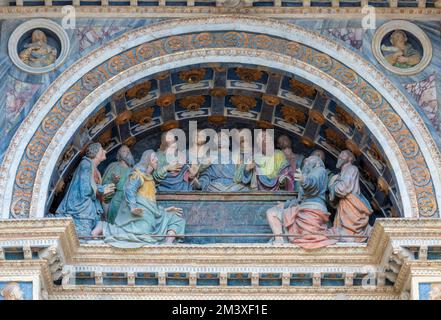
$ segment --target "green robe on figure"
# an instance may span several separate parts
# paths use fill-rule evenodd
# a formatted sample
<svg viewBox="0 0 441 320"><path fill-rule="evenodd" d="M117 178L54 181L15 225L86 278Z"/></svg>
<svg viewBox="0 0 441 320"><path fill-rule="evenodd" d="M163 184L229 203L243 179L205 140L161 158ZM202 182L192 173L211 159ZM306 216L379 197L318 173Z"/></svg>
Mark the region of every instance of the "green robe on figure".
<svg viewBox="0 0 441 320"><path fill-rule="evenodd" d="M156 190L154 177L157 179L164 178L166 172L161 170L153 172L153 175L148 174L140 167L135 167L131 172L126 182L124 190L124 200L121 205L114 224L104 223L104 241L115 247L126 248L136 248L141 247L147 244L155 244L163 242L168 231L173 230L177 235L184 234L185 230L185 220L174 213L165 211L163 207L158 205L156 201ZM133 215L131 211L135 208L140 208L143 212L141 216ZM152 237L154 235L158 237Z"/></svg>
<svg viewBox="0 0 441 320"><path fill-rule="evenodd" d="M131 167L121 165L119 162L113 162L107 167L103 176L103 184L106 184L115 183L115 191L114 195L111 198L110 203L107 214L107 222L113 224L114 222L121 204L124 199L124 186L129 175L131 171ZM116 176L119 177L119 181L116 184L115 182ZM105 200L108 202L108 199Z"/></svg>

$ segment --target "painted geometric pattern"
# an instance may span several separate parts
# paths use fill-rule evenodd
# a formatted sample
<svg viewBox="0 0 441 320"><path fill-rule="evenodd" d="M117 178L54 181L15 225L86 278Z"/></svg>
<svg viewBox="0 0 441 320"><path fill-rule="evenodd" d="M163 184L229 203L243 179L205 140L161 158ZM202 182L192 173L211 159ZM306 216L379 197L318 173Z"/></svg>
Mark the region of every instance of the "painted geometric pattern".
<svg viewBox="0 0 441 320"><path fill-rule="evenodd" d="M359 50L361 49L363 44L364 30L363 28L334 28L326 30L328 33L343 42L351 47L356 49Z"/></svg>
<svg viewBox="0 0 441 320"><path fill-rule="evenodd" d="M403 85L406 89L416 100L418 104L423 110L431 122L437 132L441 134L441 123L440 123L436 89L436 81L435 74L433 74L421 81Z"/></svg>
<svg viewBox="0 0 441 320"><path fill-rule="evenodd" d="M23 109L30 101L41 85L29 83L17 80L9 76L8 76L7 80L6 89L6 116L7 122L5 130L8 131L12 127L16 125L19 120L20 113Z"/></svg>
<svg viewBox="0 0 441 320"><path fill-rule="evenodd" d="M108 26L92 27L89 26L85 27L81 27L77 29L76 34L79 41L79 46L80 52L92 46L100 45L106 40L110 39L114 35L126 29L125 27L113 26Z"/></svg>
<svg viewBox="0 0 441 320"><path fill-rule="evenodd" d="M323 53L299 43L262 34L243 32L231 31L227 32L202 32L168 37L145 43L130 49L111 58L87 73L70 88L53 107L43 120L26 149L25 154L21 160L15 182L11 214L14 217L29 217L31 195L39 163L52 138L72 111L89 93L115 75L136 65L156 57L195 49L210 48L252 48L287 55L313 66L328 74L344 85L365 102L378 116L384 123L400 148L410 170L418 201L419 214L426 217L435 216L438 212L434 189L430 174L424 159L417 143L409 130L385 99L369 84L351 69L327 55Z"/></svg>

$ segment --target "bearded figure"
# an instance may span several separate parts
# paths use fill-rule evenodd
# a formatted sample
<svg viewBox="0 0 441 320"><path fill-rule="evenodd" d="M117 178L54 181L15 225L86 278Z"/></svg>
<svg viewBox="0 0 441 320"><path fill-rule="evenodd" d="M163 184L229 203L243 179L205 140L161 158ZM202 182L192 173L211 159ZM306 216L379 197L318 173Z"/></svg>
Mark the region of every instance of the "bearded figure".
<svg viewBox="0 0 441 320"><path fill-rule="evenodd" d="M56 211L56 217L67 217L69 216L73 218L78 236L83 237L96 237L102 234L102 218L104 211L102 206L102 202L107 195L114 193L115 187L113 183L107 184L103 184L101 175L98 169L98 165L106 159L106 152L102 147L100 143L93 143L88 146L86 154L81 161L75 172L63 199Z"/></svg>
<svg viewBox="0 0 441 320"><path fill-rule="evenodd" d="M311 156L305 159L303 173L299 168L294 177L300 184L303 191L301 199L293 202L288 201L272 208L267 211L267 218L274 235L275 233L274 243L280 243L284 242L284 238L278 235L285 233L292 235L292 237L288 236L289 241L306 249L314 249L334 244L338 241L328 237L333 233L327 227L327 223L330 215L327 210L326 203L327 179L327 173L324 165L321 159L316 156Z"/></svg>
<svg viewBox="0 0 441 320"><path fill-rule="evenodd" d="M131 169L134 165L134 158L128 146L124 145L120 147L117 153L117 161L109 164L104 173L103 178L103 184L108 184L112 183L115 184L115 193L106 198L104 202L109 203L107 213L107 222L113 224L121 204L124 199L124 186L126 182L127 178L130 173Z"/></svg>
<svg viewBox="0 0 441 320"><path fill-rule="evenodd" d="M340 153L336 167L341 170L339 174L332 177L329 183L329 195L331 201L338 200L337 210L337 214L334 221L334 229L335 233L343 236L339 241L348 242L363 242L367 240L371 230L369 223L369 217L373 211L367 199L360 193L359 178L359 170L353 163L355 159L354 155L349 150L345 150Z"/></svg>
<svg viewBox="0 0 441 320"><path fill-rule="evenodd" d="M178 152L178 147L176 139L172 133L164 132L161 137L161 144L159 150L157 150L156 154L158 158L158 171L166 171L164 176L159 177L156 173L154 176L155 180L159 183L157 187L160 192L188 191L194 190L191 182L193 175L198 172L190 172L191 167L186 163L185 158L186 154ZM177 159L175 159L170 163L167 155L177 155Z"/></svg>
<svg viewBox="0 0 441 320"><path fill-rule="evenodd" d="M421 56L408 40L406 33L402 30L396 30L391 34L390 38L390 42L393 46L388 46L382 45L381 48L386 60L392 65L399 68L409 68L414 66L418 64L421 60Z"/></svg>
<svg viewBox="0 0 441 320"><path fill-rule="evenodd" d="M294 181L294 175L297 169L301 167L304 157L303 155L294 153L292 147L292 143L290 138L286 135L281 135L277 140L277 145L280 150L284 153L289 165L284 174L285 175L284 180L285 187L284 189L288 191L299 191L299 183ZM283 179L278 179L283 181Z"/></svg>
<svg viewBox="0 0 441 320"><path fill-rule="evenodd" d="M136 164L130 173L124 188L124 200L121 205L114 224L104 223L104 233L105 242L113 246L123 248L136 248L141 247L147 244L172 243L176 240L177 236L185 233L185 221L183 217L183 210L174 206L166 208L159 205L156 200L156 188L153 174L156 170L159 176L164 176L167 172L166 168L158 168L159 159L153 150L147 150L143 154L138 164Z"/></svg>
<svg viewBox="0 0 441 320"><path fill-rule="evenodd" d="M295 183L292 177L292 169L296 166L294 156L294 154L290 155L294 161L288 162L285 152L279 149L271 150L270 145L266 146L269 141L267 141L267 132L258 132L256 139L257 144L261 149L261 154L254 157L254 159L251 163L244 165L245 170L243 174L243 183L248 184L252 190L267 191L277 191L279 190L294 191L294 185ZM285 149L289 147L284 145L283 145Z"/></svg>
<svg viewBox="0 0 441 320"><path fill-rule="evenodd" d="M54 47L50 46L47 42L47 38L44 32L40 30L35 30L32 34L31 39L31 43L25 45L23 50L20 52L19 56L22 61L28 65L32 67L44 67L48 66L52 64L56 61L57 55L57 51Z"/></svg>

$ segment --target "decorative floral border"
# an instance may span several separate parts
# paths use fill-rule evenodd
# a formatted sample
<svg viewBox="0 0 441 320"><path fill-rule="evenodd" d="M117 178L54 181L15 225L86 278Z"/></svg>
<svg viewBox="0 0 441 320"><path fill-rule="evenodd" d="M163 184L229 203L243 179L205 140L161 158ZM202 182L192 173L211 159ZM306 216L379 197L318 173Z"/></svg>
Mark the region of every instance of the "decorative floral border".
<svg viewBox="0 0 441 320"><path fill-rule="evenodd" d="M12 200L15 208L23 209L23 215L16 215L25 217L29 215L32 192L40 193L40 185L34 185L36 175L41 159L53 137L64 124L65 119L76 106L94 90L103 86L107 79L127 70L137 63L143 63L149 59L162 60L168 56L171 57L179 52L197 50L203 48L237 48L241 47L270 52L278 49L281 54L305 61L309 65L333 76L337 83L342 83L355 95L370 107L387 128L401 151L411 174L410 177L405 177L406 183L414 184L414 188L406 190L412 194L417 194L418 198L415 205L421 216L436 216L438 211L434 188L430 173L432 169L439 170L439 154L421 118L400 92L383 76L365 61L348 51L343 54L352 56L352 62L359 60L366 69L371 69L373 75L378 74L377 79L379 83L385 82L384 86L393 95L391 99L402 102L401 106L409 111L405 116L414 119L418 134L429 137L426 141L429 145L423 148L431 153L423 155L413 135L402 119L380 93L352 70L326 54L296 42L265 34L233 32L217 32L217 41L211 41L216 32L206 32L167 37L140 45L118 54L87 73L71 87L55 105L42 122L27 147L17 172ZM315 40L330 43L330 47L337 48L337 44L321 36L293 25L265 19L242 17L215 17L173 21L135 30L124 35L79 61L77 68L82 68L96 56L109 48L146 32L151 34L157 29L170 28L180 24L198 23L202 25L218 23L220 25L234 21L244 23L258 24L259 28L283 28L291 32L306 33ZM57 87L53 84L37 104L37 106L24 122L21 129L25 129L42 104L50 99L50 93ZM6 156L0 173L5 176L11 157ZM56 82L58 83L75 71L75 66L66 71ZM435 160L435 167L429 168L424 160L425 155ZM15 136L20 140L20 128ZM0 187L4 187L6 181L2 181ZM346 51L339 46L340 51ZM12 142L10 148L15 146Z"/></svg>

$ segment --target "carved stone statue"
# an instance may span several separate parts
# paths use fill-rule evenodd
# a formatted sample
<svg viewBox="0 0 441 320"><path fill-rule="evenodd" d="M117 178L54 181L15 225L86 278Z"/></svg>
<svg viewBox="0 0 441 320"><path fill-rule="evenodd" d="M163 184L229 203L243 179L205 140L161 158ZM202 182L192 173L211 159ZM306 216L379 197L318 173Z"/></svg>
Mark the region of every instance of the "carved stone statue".
<svg viewBox="0 0 441 320"><path fill-rule="evenodd" d="M401 30L396 30L391 34L390 39L392 46L388 46L382 45L381 48L386 60L392 65L399 68L407 68L412 67L416 65L421 61L421 57L418 51L414 49L412 45L407 42L408 38L405 32Z"/></svg>
<svg viewBox="0 0 441 320"><path fill-rule="evenodd" d="M44 67L48 66L52 64L56 61L57 55L57 50L53 47L47 44L47 38L44 32L40 30L35 30L32 34L31 39L31 43L24 45L25 49L22 50L19 55L20 59L26 64L32 67Z"/></svg>
<svg viewBox="0 0 441 320"><path fill-rule="evenodd" d="M0 291L0 295L5 299L3 300L24 300L23 292L22 291L18 283L16 282L10 282Z"/></svg>
<svg viewBox="0 0 441 320"><path fill-rule="evenodd" d="M199 177L194 179L194 184L198 186L199 189L210 192L236 192L249 191L249 189L243 182L243 173L244 167L234 163L227 163L225 164L219 163L209 165L205 170L203 170ZM231 154L231 153L228 147L229 141L222 142L223 138L229 140L228 136L221 134L219 141L219 154Z"/></svg>
<svg viewBox="0 0 441 320"><path fill-rule="evenodd" d="M310 156L315 156L319 157L322 161L324 164L325 162L325 152L323 150L319 149L315 149L311 154ZM330 180L334 174L333 175L332 171L327 168L326 169L328 180L329 182Z"/></svg>
<svg viewBox="0 0 441 320"><path fill-rule="evenodd" d="M359 179L359 170L353 163L355 159L354 155L349 150L345 150L340 153L336 167L341 170L339 174L332 177L329 183L329 195L331 202L338 198L337 213L334 222L334 229L336 234L347 236L364 236L362 237L342 237L339 241L348 242L363 242L367 240L370 232L369 217L373 211L368 201L360 192Z"/></svg>
<svg viewBox="0 0 441 320"><path fill-rule="evenodd" d="M244 177L250 185L251 189L255 189L265 191L275 191L283 189L293 191L294 189L294 183L286 183L289 180L290 164L287 160L284 152L275 148L273 155L267 154L266 140L265 135L267 134L263 132L258 134L256 142L262 146L262 156L254 159L253 163L247 164L245 167L246 172Z"/></svg>
<svg viewBox="0 0 441 320"><path fill-rule="evenodd" d="M169 243L174 242L176 234L184 234L185 228L185 221L182 217L182 209L175 207L163 208L156 203L156 195L155 182L152 175L154 170L158 170L158 159L154 150L148 150L143 153L140 161L132 170L128 178L124 189L125 199L121 205L114 224L104 223L104 232L105 242L117 247L126 248L133 248L140 247L146 244L154 244L162 242ZM158 236L160 237L152 237L152 235Z"/></svg>
<svg viewBox="0 0 441 320"><path fill-rule="evenodd" d="M116 188L115 192L116 193L106 198L106 202L110 201L107 212L106 217L106 221L113 224L119 209L120 205L124 199L124 186L131 169L134 165L134 159L132 154L128 146L124 145L120 147L117 153L117 161L109 164L104 173L103 178L103 184L107 184L114 183Z"/></svg>
<svg viewBox="0 0 441 320"><path fill-rule="evenodd" d="M297 168L301 168L302 163L304 158L304 156L300 154L295 154L292 149L292 143L290 138L285 135L281 135L277 140L277 147L282 150L289 164L286 174L285 180L284 182L285 186L285 190L294 191L299 191L299 184L294 181L294 175Z"/></svg>
<svg viewBox="0 0 441 320"><path fill-rule="evenodd" d="M159 161L158 164L158 168L161 170L172 165L174 166L174 170L168 171L162 179L158 179L159 184L158 187L158 191L191 191L193 188L191 184L190 171L190 166L183 161L183 160L176 163L169 163L167 159L167 152L174 152L177 150L177 146L175 138L173 135L168 135L167 132L164 132L161 137L161 144L159 149L156 153Z"/></svg>
<svg viewBox="0 0 441 320"><path fill-rule="evenodd" d="M326 203L327 179L326 170L322 161L319 157L311 156L305 159L303 173L299 168L295 175L295 179L300 182L303 193L302 200L291 203L281 204L271 208L267 212L267 218L270 226L274 234L279 234L286 232L296 236L288 237L289 241L298 245L306 249L314 249L334 244L338 241L327 237L332 234L332 230L328 230L327 225L330 215L327 210ZM278 243L284 243L284 238L276 235L273 242Z"/></svg>
<svg viewBox="0 0 441 320"><path fill-rule="evenodd" d="M103 185L100 173L97 168L100 163L106 159L106 153L100 143L92 143L88 148L85 156L80 163L74 174L68 189L56 212L57 216L71 216L74 221L78 236L99 236L101 231L100 221L104 211L101 203L106 195L113 193L115 189L115 185L111 183L107 185Z"/></svg>
<svg viewBox="0 0 441 320"><path fill-rule="evenodd" d="M197 130L196 143L191 145L189 151L189 160L191 156L197 157L197 161L195 163L191 163L189 167L189 171L188 176L191 181L192 188L200 189L197 179L198 175L209 167L212 161L207 155L202 154L202 150L201 148L206 142L206 136L204 135L202 130Z"/></svg>

